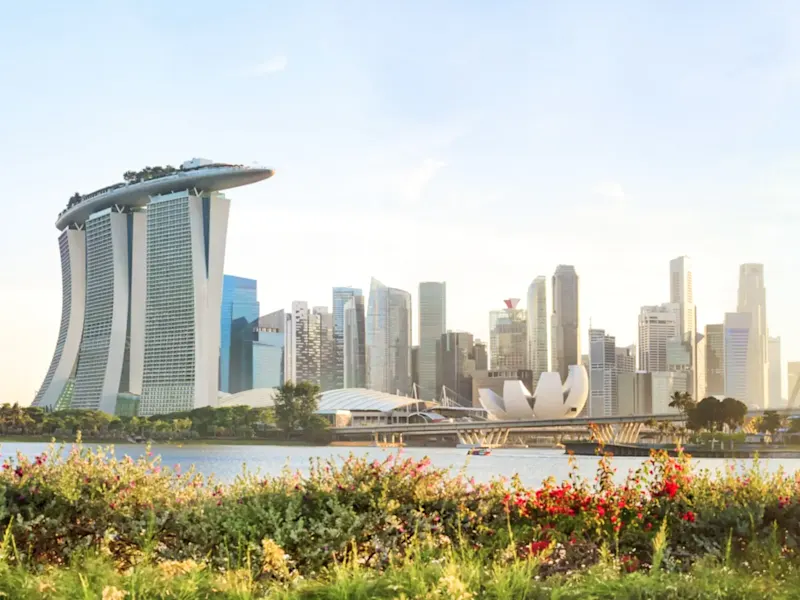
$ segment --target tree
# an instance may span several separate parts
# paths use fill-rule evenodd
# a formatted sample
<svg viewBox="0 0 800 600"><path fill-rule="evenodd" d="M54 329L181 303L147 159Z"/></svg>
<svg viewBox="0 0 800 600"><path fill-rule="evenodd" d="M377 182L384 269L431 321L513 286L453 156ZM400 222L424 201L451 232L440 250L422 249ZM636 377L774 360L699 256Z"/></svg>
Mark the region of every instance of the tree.
<svg viewBox="0 0 800 600"><path fill-rule="evenodd" d="M722 424L727 425L731 431L743 425L748 410L745 404L733 398L727 397L722 401L720 406L721 412L720 416Z"/></svg>
<svg viewBox="0 0 800 600"><path fill-rule="evenodd" d="M695 408L697 404L688 392L675 391L671 397L671 402L669 403L669 407L677 409L688 418L688 413Z"/></svg>
<svg viewBox="0 0 800 600"><path fill-rule="evenodd" d="M707 397L700 401L688 414L688 424L689 428L696 431L707 430L715 431L722 425L722 417L721 403L716 397Z"/></svg>
<svg viewBox="0 0 800 600"><path fill-rule="evenodd" d="M772 434L785 426L784 418L780 414L775 411L766 411L758 424L758 431L762 433L768 433Z"/></svg>
<svg viewBox="0 0 800 600"><path fill-rule="evenodd" d="M318 407L320 395L320 388L315 384L308 382L302 382L295 384L290 380L279 388L274 400L276 421L278 425L285 433L288 438L294 430L306 428L313 423L312 419Z"/></svg>

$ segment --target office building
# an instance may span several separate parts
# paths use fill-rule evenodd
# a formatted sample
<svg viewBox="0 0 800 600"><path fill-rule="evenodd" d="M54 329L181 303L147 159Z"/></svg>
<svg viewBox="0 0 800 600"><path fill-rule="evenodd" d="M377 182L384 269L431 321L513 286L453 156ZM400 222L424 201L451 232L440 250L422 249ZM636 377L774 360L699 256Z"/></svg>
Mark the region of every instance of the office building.
<svg viewBox="0 0 800 600"><path fill-rule="evenodd" d="M552 335L551 341L552 349L551 354L552 370L560 373L562 381L566 381L569 371L569 365L580 365L581 353L581 345L579 312L580 308L579 297L579 278L574 267L570 265L558 265L552 280L552 311L551 325Z"/></svg>
<svg viewBox="0 0 800 600"><path fill-rule="evenodd" d="M695 381L695 390L693 396L698 401L708 396L707 391L707 373L706 375L708 341L705 335L698 333L696 337L696 341L695 364L696 368Z"/></svg>
<svg viewBox="0 0 800 600"><path fill-rule="evenodd" d="M748 328L750 347L747 354L747 397L746 404L761 408L769 408L768 337L766 310L766 294L764 282L764 269L762 264L742 264L740 268L737 313L742 314L750 314L751 322Z"/></svg>
<svg viewBox="0 0 800 600"><path fill-rule="evenodd" d="M589 337L591 374L589 380L589 417L602 417L613 416L617 414L617 381L615 337L607 335L603 329L589 329Z"/></svg>
<svg viewBox="0 0 800 600"><path fill-rule="evenodd" d="M35 398L34 405L45 407L98 409L113 414L120 392L140 397L139 410L143 416L216 404L218 384L222 274L229 202L220 190L260 181L273 175L271 170L219 164L197 159L176 168L152 168L125 174L125 181L85 195L75 194L57 220L62 270L62 319L54 355L44 381Z"/></svg>
<svg viewBox="0 0 800 600"><path fill-rule="evenodd" d="M790 408L795 408L800 406L800 362L787 362L787 369L788 389L787 406Z"/></svg>
<svg viewBox="0 0 800 600"><path fill-rule="evenodd" d="M307 301L293 301L290 317L287 321L286 338L285 371L285 381L291 381L296 383L307 382L321 385L321 370L320 315L309 309Z"/></svg>
<svg viewBox="0 0 800 600"><path fill-rule="evenodd" d="M506 309L490 311L490 362L492 370L499 371L523 370L527 368L527 324L526 311L518 308L519 299L505 299Z"/></svg>
<svg viewBox="0 0 800 600"><path fill-rule="evenodd" d="M685 339L695 334L697 330L696 319L696 311L693 296L693 281L690 257L682 256L670 261L670 304L677 305L678 321L678 335Z"/></svg>
<svg viewBox="0 0 800 600"><path fill-rule="evenodd" d="M709 396L720 396L725 394L724 351L724 324L710 324L705 326L705 370L706 388L704 397Z"/></svg>
<svg viewBox="0 0 800 600"><path fill-rule="evenodd" d="M769 406L774 409L780 408L784 407L782 379L781 342L781 337L768 337L768 372L769 380L768 384L769 398Z"/></svg>
<svg viewBox="0 0 800 600"><path fill-rule="evenodd" d="M641 371L626 372L618 372L618 416L642 415L653 414L652 403L652 374Z"/></svg>
<svg viewBox="0 0 800 600"><path fill-rule="evenodd" d="M675 392L686 392L687 383L684 376L675 372L651 372L650 377L651 405L652 414L672 414L680 412L676 407L669 406L672 401L672 397Z"/></svg>
<svg viewBox="0 0 800 600"><path fill-rule="evenodd" d="M224 274L222 296L221 321L219 390L226 393L235 393L253 388L252 374L253 370L253 348L254 332L260 312L257 297L257 284L255 280Z"/></svg>
<svg viewBox="0 0 800 600"><path fill-rule="evenodd" d="M679 323L677 306L669 303L658 306L642 306L638 321L638 328L639 366L640 370L650 372L667 371L667 340L678 335L679 331Z"/></svg>
<svg viewBox="0 0 800 600"><path fill-rule="evenodd" d="M636 363L637 353L635 344L624 347L618 347L615 349L616 363L616 367L617 373L634 372L636 371Z"/></svg>
<svg viewBox="0 0 800 600"><path fill-rule="evenodd" d="M346 326L345 308L350 300L356 297L362 298L361 304L362 310L362 324L363 322L363 297L361 289L349 287L334 287L332 300L333 316L334 360L334 389L340 389L346 387L364 387L363 378L360 386L347 385L346 380L345 332Z"/></svg>
<svg viewBox="0 0 800 600"><path fill-rule="evenodd" d="M475 345L473 335L466 332L455 332L451 331L442 335L439 345L439 363L437 371L439 375L438 388L443 391L447 398L455 401L464 406L472 406L472 376L476 370Z"/></svg>
<svg viewBox="0 0 800 600"><path fill-rule="evenodd" d="M407 292L399 289L388 287L374 278L371 281L366 324L367 377L369 389L401 395L409 395L412 390L411 360L412 318L411 295Z"/></svg>
<svg viewBox="0 0 800 600"><path fill-rule="evenodd" d="M281 329L256 327L254 331L254 339L252 343L252 389L277 388L284 384L284 333Z"/></svg>
<svg viewBox="0 0 800 600"><path fill-rule="evenodd" d="M365 310L364 297L359 294L350 298L344 306L344 330L343 334L344 370L344 376L343 387L348 388L366 388L366 344L365 321Z"/></svg>
<svg viewBox="0 0 800 600"><path fill-rule="evenodd" d="M334 339L334 315L330 313L327 307L313 307L313 314L319 318L319 358L320 362L319 373L319 384L321 391L328 391L334 389L342 389L334 387L338 384L336 361L336 351Z"/></svg>
<svg viewBox="0 0 800 600"><path fill-rule="evenodd" d="M489 360L489 356L486 343L476 338L474 342L475 370L488 370Z"/></svg>
<svg viewBox="0 0 800 600"><path fill-rule="evenodd" d="M754 321L750 313L742 312L726 313L724 321L724 369L725 379L724 394L750 405L749 399L751 398L750 389L749 367L754 362L752 355L756 347L751 338L757 334L753 327Z"/></svg>
<svg viewBox="0 0 800 600"><path fill-rule="evenodd" d="M419 399L430 400L436 399L438 393L437 386L437 347L446 331L446 282L421 282L419 286L419 349L418 362L419 384Z"/></svg>
<svg viewBox="0 0 800 600"><path fill-rule="evenodd" d="M534 372L534 380L537 381L542 372L549 372L549 354L550 350L549 337L547 296L547 279L543 275L535 278L528 288L527 301L527 318L528 368Z"/></svg>

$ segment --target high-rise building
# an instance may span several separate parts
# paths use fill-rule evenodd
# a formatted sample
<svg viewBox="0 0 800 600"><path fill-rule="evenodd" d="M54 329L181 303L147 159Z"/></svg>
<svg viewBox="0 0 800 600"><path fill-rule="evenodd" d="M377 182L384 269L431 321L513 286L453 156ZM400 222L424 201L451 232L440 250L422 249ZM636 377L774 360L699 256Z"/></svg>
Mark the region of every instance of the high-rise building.
<svg viewBox="0 0 800 600"><path fill-rule="evenodd" d="M292 381L296 383L308 382L321 385L321 370L320 315L309 309L307 301L293 301L290 319L287 319L285 367L285 381Z"/></svg>
<svg viewBox="0 0 800 600"><path fill-rule="evenodd" d="M399 289L387 287L377 280L372 278L367 313L366 331L367 349L367 379L369 388L378 391L403 395L410 395L412 386L411 363L412 318L411 297L409 293Z"/></svg>
<svg viewBox="0 0 800 600"><path fill-rule="evenodd" d="M705 350L705 371L706 385L705 396L720 396L725 394L724 349L724 324L710 324L705 326L705 337L706 341ZM697 399L703 399L699 395Z"/></svg>
<svg viewBox="0 0 800 600"><path fill-rule="evenodd" d="M652 405L652 374L641 371L636 371L632 372L622 372L618 373L618 416L642 415L653 414Z"/></svg>
<svg viewBox="0 0 800 600"><path fill-rule="evenodd" d="M488 358L488 353L486 343L476 338L474 342L475 369L480 371L484 370L488 370L489 361Z"/></svg>
<svg viewBox="0 0 800 600"><path fill-rule="evenodd" d="M320 362L319 373L319 384L322 391L328 391L336 388L338 381L336 374L334 331L334 315L330 313L327 307L313 307L313 314L319 317L319 358Z"/></svg>
<svg viewBox="0 0 800 600"><path fill-rule="evenodd" d="M653 414L670 414L679 412L678 408L669 406L672 401L672 397L675 392L687 392L685 378L680 373L664 371L666 372L654 372L650 373L651 409Z"/></svg>
<svg viewBox="0 0 800 600"><path fill-rule="evenodd" d="M472 376L476 370L475 347L474 337L471 333L449 331L441 336L438 369L439 376L438 387L445 388L446 397L465 406L472 406Z"/></svg>
<svg viewBox="0 0 800 600"><path fill-rule="evenodd" d="M678 305L678 335L684 338L697 332L696 321L696 313L693 296L693 282L690 257L682 256L670 261L670 303Z"/></svg>
<svg viewBox="0 0 800 600"><path fill-rule="evenodd" d="M624 347L618 347L615 349L616 361L616 367L617 373L634 372L636 371L636 361L637 353L635 344Z"/></svg>
<svg viewBox="0 0 800 600"><path fill-rule="evenodd" d="M219 387L220 391L231 394L253 388L252 374L253 370L253 347L254 333L260 313L257 297L257 284L255 280L224 274L222 295Z"/></svg>
<svg viewBox="0 0 800 600"><path fill-rule="evenodd" d="M280 387L284 382L284 346L285 334L281 329L261 327L256 327L254 331L255 337L252 348L252 385L253 389L270 388Z"/></svg>
<svg viewBox="0 0 800 600"><path fill-rule="evenodd" d="M782 382L781 341L781 337L768 337L768 349L769 381L768 385L769 395L769 406L775 409L783 407Z"/></svg>
<svg viewBox="0 0 800 600"><path fill-rule="evenodd" d="M520 299L509 299L504 301L506 305L506 309L490 311L490 357L491 369L507 371L523 369L527 368L527 324L526 311L516 308Z"/></svg>
<svg viewBox="0 0 800 600"><path fill-rule="evenodd" d="M599 329L589 329L589 336L591 375L590 380L589 417L600 417L613 416L617 414L617 378L615 337L606 335L605 330Z"/></svg>
<svg viewBox="0 0 800 600"><path fill-rule="evenodd" d="M419 354L418 358L419 386L419 398L426 400L436 399L438 394L437 385L437 348L446 330L446 282L421 282L419 286Z"/></svg>
<svg viewBox="0 0 800 600"><path fill-rule="evenodd" d="M570 265L558 265L552 280L553 294L552 292L553 311L551 321L552 337L551 341L552 347L551 357L552 363L552 370L559 372L563 382L567 379L570 365L580 364L581 354L581 344L579 314L579 278L574 267Z"/></svg>
<svg viewBox="0 0 800 600"><path fill-rule="evenodd" d="M800 406L800 362L788 362L787 365L788 394L787 399L788 403L788 407L793 408Z"/></svg>
<svg viewBox="0 0 800 600"><path fill-rule="evenodd" d="M270 169L254 169L195 159L178 168L151 168L125 174L125 181L82 196L77 193L59 215L55 227L65 232L60 239L63 291L62 320L53 360L33 404L50 408L92 408L114 413L119 393L140 397L139 411L143 416L216 404L218 385L222 275L229 202L219 190L261 181L273 175Z"/></svg>
<svg viewBox="0 0 800 600"><path fill-rule="evenodd" d="M747 312L739 312L735 313L726 313L724 321L724 371L725 379L724 394L739 400L748 404L751 397L750 390L749 367L754 362L752 356L754 345L751 338L757 334L753 327L754 323L751 314Z"/></svg>
<svg viewBox="0 0 800 600"><path fill-rule="evenodd" d="M547 279L543 275L535 278L528 288L527 301L527 336L528 350L527 354L528 368L534 372L534 381L538 381L540 374L549 371L549 353L550 349L549 338L547 297Z"/></svg>
<svg viewBox="0 0 800 600"><path fill-rule="evenodd" d="M366 345L364 296L357 295L350 298L344 306L344 331L343 335L344 369L344 375L343 388L366 388Z"/></svg>
<svg viewBox="0 0 800 600"><path fill-rule="evenodd" d="M361 305L363 310L363 299L362 290L358 288L346 287L333 287L333 325L335 376L334 385L333 389L340 389L346 387L364 387L363 378L360 386L347 385L345 371L345 307L350 300L355 297L362 297L362 303ZM363 321L363 311L362 313L362 323Z"/></svg>
<svg viewBox="0 0 800 600"><path fill-rule="evenodd" d="M748 350L747 379L747 404L763 408L769 408L768 335L766 313L766 294L764 282L764 269L762 264L742 264L740 268L737 312L741 314L747 313L751 315L749 342L751 346Z"/></svg>
<svg viewBox="0 0 800 600"><path fill-rule="evenodd" d="M642 306L638 320L639 350L639 368L644 371L653 372L668 371L667 362L667 340L678 335L679 322L676 304L663 304L659 306Z"/></svg>
<svg viewBox="0 0 800 600"><path fill-rule="evenodd" d="M708 396L707 391L707 373L706 375L708 341L705 335L697 333L696 344L695 363L696 369L694 398L698 401Z"/></svg>

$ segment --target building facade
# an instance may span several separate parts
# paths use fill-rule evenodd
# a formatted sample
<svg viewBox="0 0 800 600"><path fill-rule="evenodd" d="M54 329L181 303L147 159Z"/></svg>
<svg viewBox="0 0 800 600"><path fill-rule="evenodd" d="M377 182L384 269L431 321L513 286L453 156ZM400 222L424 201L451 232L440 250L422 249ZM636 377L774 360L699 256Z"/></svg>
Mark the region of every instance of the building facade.
<svg viewBox="0 0 800 600"><path fill-rule="evenodd" d="M439 345L439 365L437 370L439 374L438 389L444 388L443 393L447 398L455 401L464 406L472 406L472 376L476 370L475 345L473 335L466 332L455 332L451 331L442 335Z"/></svg>
<svg viewBox="0 0 800 600"><path fill-rule="evenodd" d="M717 396L725 394L724 347L724 334L725 328L724 323L706 325L705 330L705 338L706 342L705 347L705 379L706 383L705 396Z"/></svg>
<svg viewBox="0 0 800 600"><path fill-rule="evenodd" d="M334 315L330 313L327 307L314 307L313 312L319 319L319 356L320 362L319 373L319 384L322 392L337 389L338 381L336 361L336 351L334 337Z"/></svg>
<svg viewBox="0 0 800 600"><path fill-rule="evenodd" d="M527 369L528 362L527 357L527 318L526 311L517 308L519 299L505 299L506 309L490 311L490 364L492 370L502 371L521 370Z"/></svg>
<svg viewBox="0 0 800 600"><path fill-rule="evenodd" d="M788 391L787 406L791 408L800 406L800 362L787 362L787 369Z"/></svg>
<svg viewBox="0 0 800 600"><path fill-rule="evenodd" d="M281 329L256 327L254 331L255 336L252 345L252 389L277 388L284 384L284 344L285 334Z"/></svg>
<svg viewBox="0 0 800 600"><path fill-rule="evenodd" d="M224 274L222 291L219 390L226 393L235 393L253 388L253 353L254 329L257 328L260 311L257 295L257 284L256 280Z"/></svg>
<svg viewBox="0 0 800 600"><path fill-rule="evenodd" d="M589 417L604 417L616 415L618 411L617 400L617 378L615 337L606 335L605 330L599 329L589 329L589 337L591 374L589 378Z"/></svg>
<svg viewBox="0 0 800 600"><path fill-rule="evenodd" d="M350 298L344 306L344 331L343 335L344 369L344 375L343 388L366 388L366 344L365 321L365 304L363 295L357 295Z"/></svg>
<svg viewBox="0 0 800 600"><path fill-rule="evenodd" d="M527 337L528 349L527 353L528 369L533 370L535 382L542 373L550 371L549 360L550 345L549 337L547 294L547 279L543 275L535 278L528 288L527 299Z"/></svg>
<svg viewBox="0 0 800 600"><path fill-rule="evenodd" d="M774 409L783 407L784 405L782 380L783 374L781 354L781 337L768 337L768 365L769 381L768 385L769 395L769 406Z"/></svg>
<svg viewBox="0 0 800 600"><path fill-rule="evenodd" d="M635 371L633 372L624 372L618 373L618 415L623 416L642 415L653 414L652 401L652 374L641 371Z"/></svg>
<svg viewBox="0 0 800 600"><path fill-rule="evenodd" d="M356 297L362 297L362 309L363 307L363 294L361 289L349 287L334 287L332 300L333 316L334 362L334 385L332 389L338 389L346 387L363 387L363 383L359 386L348 386L346 382L346 369L345 364L346 360L345 353L346 307L349 301Z"/></svg>
<svg viewBox="0 0 800 600"><path fill-rule="evenodd" d="M287 320L286 341L285 370L285 381L291 381L296 383L309 382L321 386L321 361L320 350L321 322L320 315L310 310L307 302L303 301L292 301L291 318Z"/></svg>
<svg viewBox="0 0 800 600"><path fill-rule="evenodd" d="M736 312L738 313L726 313L724 321L724 348L723 352L725 381L724 392L725 396L732 397L749 405L751 396L750 389L749 366L753 364L752 354L754 350L754 345L751 339L756 333L753 329L753 319L750 313Z"/></svg>
<svg viewBox="0 0 800 600"><path fill-rule="evenodd" d="M552 370L560 373L562 381L566 381L569 371L569 366L581 364L581 352L579 278L573 265L558 265L552 280L552 311L551 325L552 335L551 341L552 349L551 354Z"/></svg>
<svg viewBox="0 0 800 600"><path fill-rule="evenodd" d="M419 384L419 399L430 400L436 399L438 394L437 385L437 348L446 330L446 282L421 282L419 286L419 351L418 362Z"/></svg>
<svg viewBox="0 0 800 600"><path fill-rule="evenodd" d="M378 391L408 396L412 390L411 361L412 318L411 297L409 293L399 289L387 287L373 277L371 282L366 325L367 379L369 388Z"/></svg>
<svg viewBox="0 0 800 600"><path fill-rule="evenodd" d="M769 408L768 336L766 310L766 292L764 282L764 269L762 264L742 264L740 268L737 312L741 314L749 314L752 322L749 327L749 342L747 372L747 404L761 408Z"/></svg>
<svg viewBox="0 0 800 600"><path fill-rule="evenodd" d="M678 335L679 323L677 305L668 303L657 306L643 306L639 314L638 325L639 366L640 370L650 372L667 371L667 340Z"/></svg>
<svg viewBox="0 0 800 600"><path fill-rule="evenodd" d="M178 170L171 167L126 173L125 181L83 196L76 194L58 217L56 227L65 232L60 239L62 266L62 322L52 362L33 404L49 408L92 408L114 413L119 394L139 397L139 414L146 416L216 404L219 379L220 323L224 251L230 201L219 191L269 178L273 171L195 160L183 164Z"/></svg>

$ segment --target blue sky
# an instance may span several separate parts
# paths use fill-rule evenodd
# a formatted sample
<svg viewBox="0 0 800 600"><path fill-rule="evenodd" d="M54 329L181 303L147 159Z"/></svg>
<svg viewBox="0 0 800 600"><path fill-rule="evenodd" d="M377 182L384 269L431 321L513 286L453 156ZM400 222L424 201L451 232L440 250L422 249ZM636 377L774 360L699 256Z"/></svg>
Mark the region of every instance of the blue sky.
<svg viewBox="0 0 800 600"><path fill-rule="evenodd" d="M718 322L735 307L739 263L765 262L770 334L782 336L784 360L800 360L800 322L796 319L800 170L798 103L800 99L800 6L792 2L532 2L512 1L304 2L144 0L42 0L5 5L0 23L0 159L4 188L0 201L8 216L0 244L0 331L0 400L28 402L43 378L54 347L60 315L61 293L55 217L75 190L84 193L119 180L125 170L201 157L274 166L277 176L261 185L234 191L225 271L258 279L263 312L289 306L294 299L330 305L332 285L368 285L370 275L415 294L419 280L448 281L448 327L488 335L488 312L508 297L522 297L535 275L551 275L558 263L574 263L581 277L582 326L605 327L623 346L635 342L638 307L668 301L668 261L677 255L690 254L695 264L695 293L700 323Z"/></svg>

